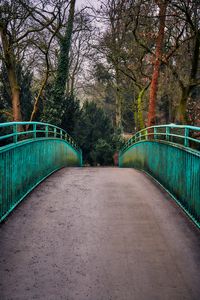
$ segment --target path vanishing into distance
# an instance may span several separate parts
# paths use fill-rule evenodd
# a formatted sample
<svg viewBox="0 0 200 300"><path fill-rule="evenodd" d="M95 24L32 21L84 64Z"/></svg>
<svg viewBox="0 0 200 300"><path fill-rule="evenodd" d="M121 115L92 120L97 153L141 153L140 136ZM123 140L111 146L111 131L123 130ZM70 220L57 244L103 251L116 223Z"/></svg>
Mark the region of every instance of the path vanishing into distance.
<svg viewBox="0 0 200 300"><path fill-rule="evenodd" d="M132 169L123 169L111 168L65 168L53 174L37 187L13 212L0 227L0 300L27 300L34 299L57 300L61 299L70 300L130 300L157 299L166 300L200 299L200 244L199 231L164 190L159 187L155 182L143 173Z"/></svg>

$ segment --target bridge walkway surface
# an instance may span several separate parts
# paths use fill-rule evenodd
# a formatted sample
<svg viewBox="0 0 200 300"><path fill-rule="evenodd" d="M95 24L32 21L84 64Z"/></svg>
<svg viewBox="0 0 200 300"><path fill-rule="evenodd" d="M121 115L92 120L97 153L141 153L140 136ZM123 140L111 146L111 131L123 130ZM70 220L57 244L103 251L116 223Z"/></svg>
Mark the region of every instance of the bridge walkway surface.
<svg viewBox="0 0 200 300"><path fill-rule="evenodd" d="M65 168L50 176L31 193L0 226L0 300L21 300L38 299L57 300L61 299L78 300L117 300L168 299L173 300L182 299L200 299L200 246L199 231L174 202L158 185L143 173L132 169L104 168Z"/></svg>

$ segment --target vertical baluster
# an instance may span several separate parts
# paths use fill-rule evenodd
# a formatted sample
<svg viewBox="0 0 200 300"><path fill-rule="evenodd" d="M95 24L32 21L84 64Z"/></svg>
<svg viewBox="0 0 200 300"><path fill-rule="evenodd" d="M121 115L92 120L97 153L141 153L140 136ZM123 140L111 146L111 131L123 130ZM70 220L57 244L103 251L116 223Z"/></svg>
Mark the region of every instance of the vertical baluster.
<svg viewBox="0 0 200 300"><path fill-rule="evenodd" d="M189 147L189 139L188 141L189 133L189 128L186 127L185 129L184 140L184 145L185 147Z"/></svg>
<svg viewBox="0 0 200 300"><path fill-rule="evenodd" d="M166 127L166 141L169 141L170 139L170 127Z"/></svg>
<svg viewBox="0 0 200 300"><path fill-rule="evenodd" d="M145 140L148 140L148 131L149 130L145 129Z"/></svg>
<svg viewBox="0 0 200 300"><path fill-rule="evenodd" d="M142 135L141 139L144 140L145 138L145 132L146 131L142 130L141 135Z"/></svg>
<svg viewBox="0 0 200 300"><path fill-rule="evenodd" d="M139 132L139 141L141 141L141 132Z"/></svg>
<svg viewBox="0 0 200 300"><path fill-rule="evenodd" d="M157 139L157 127L154 127L153 130L154 136L153 134L154 139Z"/></svg>
<svg viewBox="0 0 200 300"><path fill-rule="evenodd" d="M14 124L13 127L13 134L14 132L13 141L15 143L17 143L18 139L18 128L17 124Z"/></svg>
<svg viewBox="0 0 200 300"><path fill-rule="evenodd" d="M48 125L45 125L45 137L48 137Z"/></svg>
<svg viewBox="0 0 200 300"><path fill-rule="evenodd" d="M57 131L57 130L55 126L53 132L54 130L54 136L56 139Z"/></svg>
<svg viewBox="0 0 200 300"><path fill-rule="evenodd" d="M36 134L37 130L36 131L37 127L36 129L37 124L35 122L33 125L33 138L35 139L36 138Z"/></svg>

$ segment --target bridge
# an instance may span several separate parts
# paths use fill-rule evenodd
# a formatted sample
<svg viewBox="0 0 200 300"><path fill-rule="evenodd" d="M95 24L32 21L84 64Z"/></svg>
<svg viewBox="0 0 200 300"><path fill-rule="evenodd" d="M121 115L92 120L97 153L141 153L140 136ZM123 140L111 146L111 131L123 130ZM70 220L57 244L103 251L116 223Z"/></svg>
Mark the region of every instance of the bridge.
<svg viewBox="0 0 200 300"><path fill-rule="evenodd" d="M200 127L168 125L150 127L139 132L129 140L119 154L119 168L110 167L100 168L82 168L82 153L73 139L61 129L52 125L34 122L35 123L5 123L0 125L2 130L0 154L0 165L1 183L0 216L2 223L0 227L0 299L49 299L103 300L112 299L128 300L137 299L199 299L200 291L200 245L199 234L200 212L200 158L198 134Z"/></svg>

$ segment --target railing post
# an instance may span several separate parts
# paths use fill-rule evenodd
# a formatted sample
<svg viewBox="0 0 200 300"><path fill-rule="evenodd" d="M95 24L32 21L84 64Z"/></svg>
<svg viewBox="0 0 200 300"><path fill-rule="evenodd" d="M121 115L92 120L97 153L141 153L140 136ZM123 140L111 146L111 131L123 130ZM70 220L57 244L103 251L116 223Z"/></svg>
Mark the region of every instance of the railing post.
<svg viewBox="0 0 200 300"><path fill-rule="evenodd" d="M62 140L62 129L60 129L60 137Z"/></svg>
<svg viewBox="0 0 200 300"><path fill-rule="evenodd" d="M135 142L137 142L137 132L135 135Z"/></svg>
<svg viewBox="0 0 200 300"><path fill-rule="evenodd" d="M133 143L133 136L131 139L131 146Z"/></svg>
<svg viewBox="0 0 200 300"><path fill-rule="evenodd" d="M185 129L184 140L184 145L185 147L189 147L189 139L188 141L189 133L189 128L186 127Z"/></svg>
<svg viewBox="0 0 200 300"><path fill-rule="evenodd" d="M157 139L157 128L155 126L153 129L154 135L154 139Z"/></svg>
<svg viewBox="0 0 200 300"><path fill-rule="evenodd" d="M17 136L18 131L17 128L17 124L14 124L13 127L13 134L14 132L13 141L15 143L17 143L18 139L18 134Z"/></svg>
<svg viewBox="0 0 200 300"><path fill-rule="evenodd" d="M166 127L166 141L169 141L170 133L170 127Z"/></svg>
<svg viewBox="0 0 200 300"><path fill-rule="evenodd" d="M145 138L144 134L145 136L145 132L142 128L141 133L141 140L144 140Z"/></svg>
<svg viewBox="0 0 200 300"><path fill-rule="evenodd" d="M36 128L36 124L34 122L33 127L33 137L35 140L36 136L36 131L37 133Z"/></svg>
<svg viewBox="0 0 200 300"><path fill-rule="evenodd" d="M57 130L55 126L54 128L54 136L55 138L57 134Z"/></svg>
<svg viewBox="0 0 200 300"><path fill-rule="evenodd" d="M45 125L45 137L48 137L48 125Z"/></svg>
<svg viewBox="0 0 200 300"><path fill-rule="evenodd" d="M148 140L148 130L146 128L145 133L145 140Z"/></svg>

